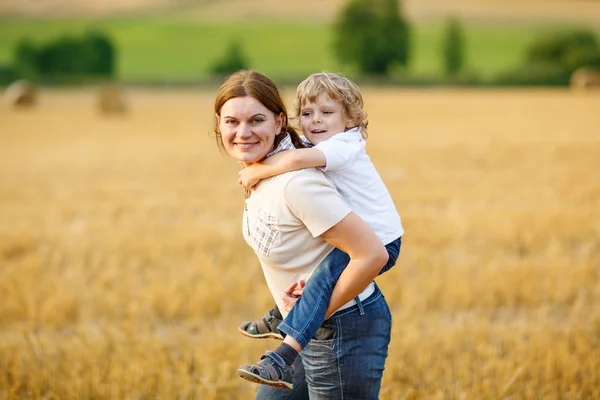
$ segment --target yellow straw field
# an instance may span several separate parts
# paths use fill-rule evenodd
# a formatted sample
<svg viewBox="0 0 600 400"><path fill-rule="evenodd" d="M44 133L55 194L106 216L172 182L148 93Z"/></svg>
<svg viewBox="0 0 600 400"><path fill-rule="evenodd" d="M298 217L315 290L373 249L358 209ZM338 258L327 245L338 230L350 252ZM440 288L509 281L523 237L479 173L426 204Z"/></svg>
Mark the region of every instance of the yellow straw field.
<svg viewBox="0 0 600 400"><path fill-rule="evenodd" d="M237 163L219 152L211 135L213 90L129 90L130 113L122 116L102 117L96 110L93 90L43 90L38 106L22 111L0 104L0 399L251 399L258 387L235 376L238 365L254 361L277 341L247 339L237 332L238 323L260 316L273 305L258 262L241 237L243 193L237 183ZM393 196L406 230L398 265L378 280L393 313L393 334L380 398L385 399L600 399L600 93L572 93L566 90L364 89L370 125L367 149ZM291 106L293 91L285 92Z"/></svg>

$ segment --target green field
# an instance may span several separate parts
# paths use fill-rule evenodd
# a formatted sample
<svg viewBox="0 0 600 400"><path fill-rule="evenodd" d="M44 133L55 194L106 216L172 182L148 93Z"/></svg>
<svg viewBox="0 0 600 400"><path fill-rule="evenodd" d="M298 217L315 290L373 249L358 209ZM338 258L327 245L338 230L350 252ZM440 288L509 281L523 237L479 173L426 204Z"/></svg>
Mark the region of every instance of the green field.
<svg viewBox="0 0 600 400"><path fill-rule="evenodd" d="M351 69L336 62L332 49L332 31L329 25L319 24L262 21L250 23L239 21L209 23L180 18L114 18L110 19L57 19L43 20L21 19L0 19L0 64L10 64L14 45L22 38L28 37L35 41L42 41L63 34L76 34L89 29L100 29L110 33L119 48L118 74L120 79L127 81L146 81L167 82L206 79L210 67L223 53L228 43L234 39L240 40L252 67L275 77L301 77L317 70L332 70L352 73ZM490 77L516 65L520 60L527 45L541 29L550 29L523 25L487 26L470 24L465 26L468 70L479 74L483 77ZM443 36L443 30L440 24L413 26L413 55L409 71L411 76L430 76L440 74L441 68L440 48Z"/></svg>

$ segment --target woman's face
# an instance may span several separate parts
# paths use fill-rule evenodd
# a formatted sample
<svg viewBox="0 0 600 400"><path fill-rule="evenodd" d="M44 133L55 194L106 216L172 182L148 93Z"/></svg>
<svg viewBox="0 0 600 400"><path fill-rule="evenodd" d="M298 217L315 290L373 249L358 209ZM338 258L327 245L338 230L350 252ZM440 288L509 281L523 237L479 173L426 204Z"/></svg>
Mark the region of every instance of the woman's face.
<svg viewBox="0 0 600 400"><path fill-rule="evenodd" d="M227 153L246 165L262 160L272 149L275 136L280 132L282 125L282 115L276 115L255 98L250 96L231 98L222 106L218 121L224 147Z"/></svg>

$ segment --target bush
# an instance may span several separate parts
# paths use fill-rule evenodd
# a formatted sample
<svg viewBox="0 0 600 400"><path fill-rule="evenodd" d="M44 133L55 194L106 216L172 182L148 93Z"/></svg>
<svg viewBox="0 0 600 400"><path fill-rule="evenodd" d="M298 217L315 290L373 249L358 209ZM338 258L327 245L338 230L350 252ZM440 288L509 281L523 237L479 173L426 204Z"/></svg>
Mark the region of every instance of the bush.
<svg viewBox="0 0 600 400"><path fill-rule="evenodd" d="M228 75L242 69L248 69L249 64L243 50L241 43L237 40L230 41L230 43L223 57L215 62L210 69L210 71L213 75L222 76Z"/></svg>
<svg viewBox="0 0 600 400"><path fill-rule="evenodd" d="M568 31L561 31L537 37L526 51L523 64L516 69L503 74L496 79L497 83L504 84L527 85L568 85L573 72L580 67L600 67L600 46L594 33L587 30L580 29Z"/></svg>
<svg viewBox="0 0 600 400"><path fill-rule="evenodd" d="M116 50L111 39L104 34L97 32L89 32L80 37L66 35L39 45L27 39L20 40L15 48L13 62L14 68L18 75L25 78L46 77L56 77L60 78L78 76L113 77L115 72Z"/></svg>
<svg viewBox="0 0 600 400"><path fill-rule="evenodd" d="M23 78L31 79L37 76L39 68L39 61L40 50L30 39L22 39L17 44L14 50L13 60L13 68L16 74Z"/></svg>
<svg viewBox="0 0 600 400"><path fill-rule="evenodd" d="M452 18L447 21L445 35L442 50L444 69L447 76L455 76L459 74L463 68L464 64L464 38L462 26L459 20L455 18Z"/></svg>
<svg viewBox="0 0 600 400"><path fill-rule="evenodd" d="M561 66L555 63L543 62L531 62L511 71L502 74L496 78L495 83L502 85L547 86L545 85L558 86L568 85L571 73Z"/></svg>
<svg viewBox="0 0 600 400"><path fill-rule="evenodd" d="M555 63L572 73L576 69L583 66L600 66L600 48L597 38L593 32L586 30L574 30L576 31L559 32L546 36L538 38L527 51L526 58L527 62L546 62Z"/></svg>
<svg viewBox="0 0 600 400"><path fill-rule="evenodd" d="M15 71L11 66L5 65L0 64L0 85L6 85L12 82L16 79L16 75Z"/></svg>
<svg viewBox="0 0 600 400"><path fill-rule="evenodd" d="M562 68L570 74L580 67L585 66L600 67L600 48L597 38L593 32L586 30L575 30L571 31L559 32L537 38L531 46L527 49L526 58L526 64L545 63L549 63L554 64Z"/></svg>
<svg viewBox="0 0 600 400"><path fill-rule="evenodd" d="M116 58L116 49L110 38L99 32L92 31L85 34L82 39L81 46L85 55L86 65L85 70L93 75L114 76L115 72Z"/></svg>
<svg viewBox="0 0 600 400"><path fill-rule="evenodd" d="M350 0L342 10L334 27L334 51L337 57L341 62L355 65L362 73L379 76L389 74L392 65L397 64L403 66L408 66L410 51L410 31L408 23L400 14L398 0Z"/></svg>

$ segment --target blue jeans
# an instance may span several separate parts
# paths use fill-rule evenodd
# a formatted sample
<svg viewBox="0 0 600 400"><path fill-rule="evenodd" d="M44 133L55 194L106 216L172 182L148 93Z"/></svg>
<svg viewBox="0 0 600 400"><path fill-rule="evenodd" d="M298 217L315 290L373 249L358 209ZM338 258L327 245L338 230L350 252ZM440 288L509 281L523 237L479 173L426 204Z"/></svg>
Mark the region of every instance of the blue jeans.
<svg viewBox="0 0 600 400"><path fill-rule="evenodd" d="M278 327L279 330L294 338L300 345L304 349L316 333L324 320L334 286L351 259L348 255L339 249L335 248L319 265L308 280L300 298L296 303L288 315ZM388 261L379 274L384 273L394 266L399 255L401 244L401 237L386 245L389 256Z"/></svg>
<svg viewBox="0 0 600 400"><path fill-rule="evenodd" d="M324 322L313 339L295 360L294 389L290 391L262 385L257 393L256 400L337 400L373 400L378 399L384 367L391 335L391 314L382 292L376 287L375 292L365 300L351 307L337 312Z"/></svg>

